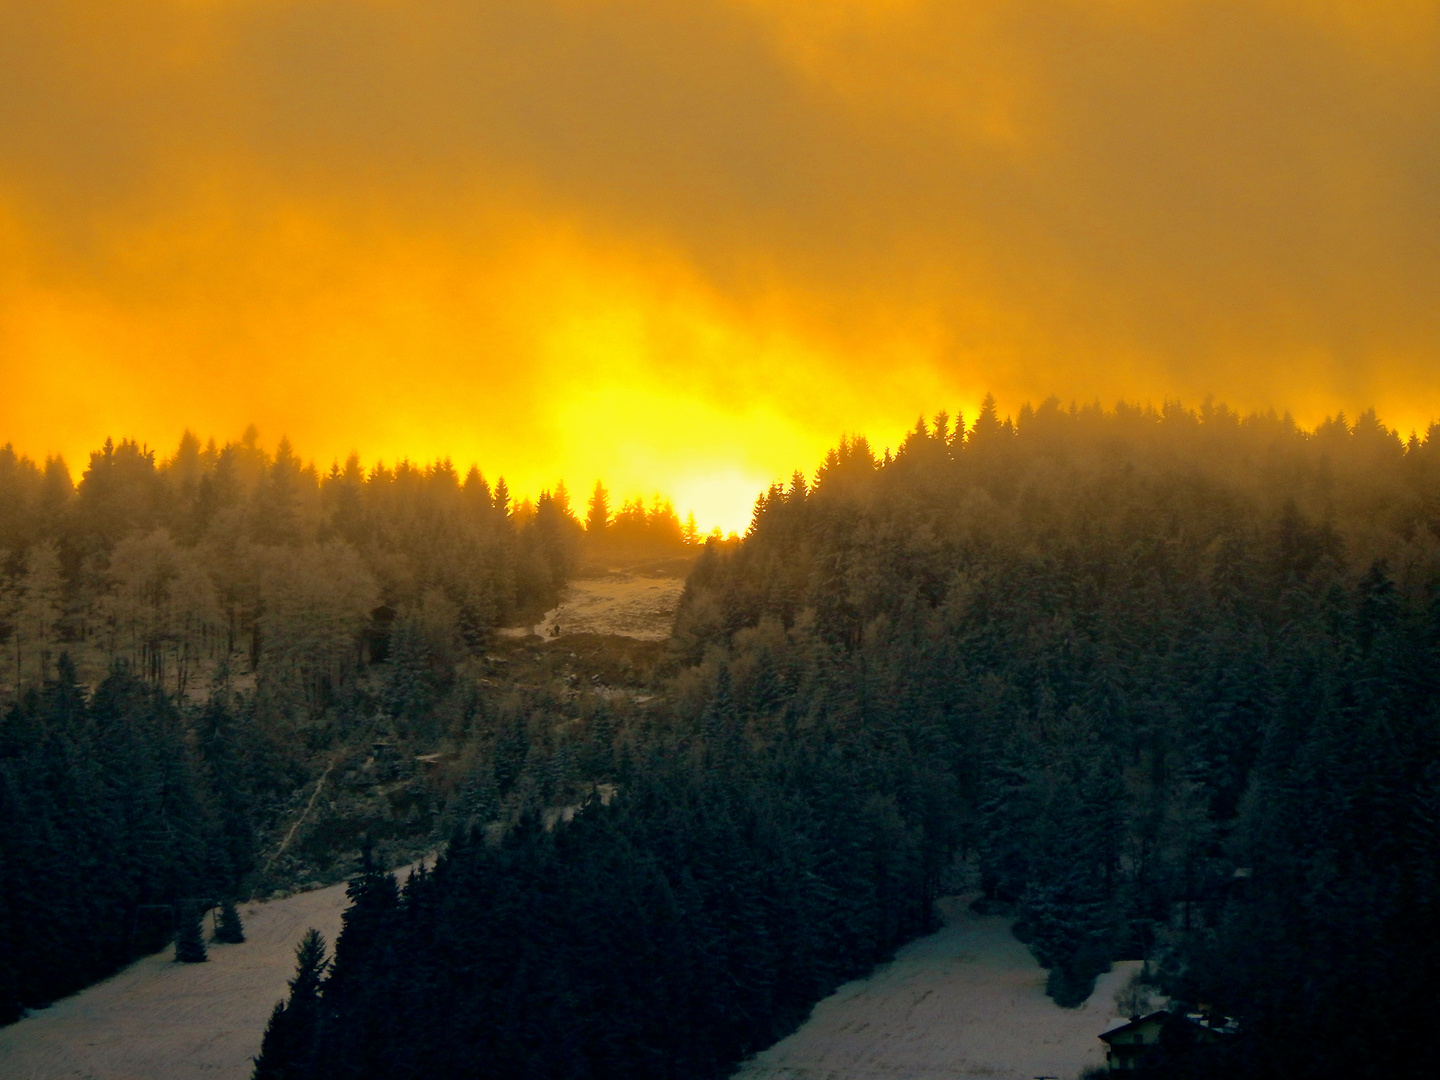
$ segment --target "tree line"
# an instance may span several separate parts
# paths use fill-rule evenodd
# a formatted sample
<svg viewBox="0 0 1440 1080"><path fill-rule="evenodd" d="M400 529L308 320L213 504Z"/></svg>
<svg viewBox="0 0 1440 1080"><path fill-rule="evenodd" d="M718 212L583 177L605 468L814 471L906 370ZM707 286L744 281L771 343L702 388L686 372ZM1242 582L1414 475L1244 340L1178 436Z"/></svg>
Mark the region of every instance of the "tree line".
<svg viewBox="0 0 1440 1080"><path fill-rule="evenodd" d="M287 439L269 454L252 427L239 442L203 445L188 431L168 460L131 440L109 441L92 455L78 485L57 457L40 464L0 446L0 690L11 695L52 677L60 651L68 651L85 681L95 683L117 659L181 699L199 687L222 659L237 673L252 673L279 709L321 712L374 650L383 652L395 613L410 621L445 656L478 648L490 630L549 609L578 562L605 555L611 543L674 552L697 540L692 519L688 533L668 502L656 497L648 508L636 497L611 514L603 485L597 484L585 524L576 517L563 482L533 499L515 500L502 477L492 486L474 466L462 477L449 460L365 469L355 455L323 472L298 458Z"/></svg>
<svg viewBox="0 0 1440 1080"><path fill-rule="evenodd" d="M1351 424L1342 415L1307 433L1283 415L1238 416L1224 409L1063 409L1054 401L1001 422L989 402L968 432L941 415L878 460L861 439L845 442L826 459L814 486L774 487L758 502L751 534L733 554L698 564L676 628L677 645L696 672L727 670L759 740L777 723L842 722L872 738L898 730L914 754L938 756L949 776L986 903L1014 914L1060 1003L1078 1004L1113 959L1142 957L1170 995L1242 1019L1242 1039L1209 1062L1164 1062L1165 1075L1406 1075L1437 1003L1435 868L1440 862L1435 813L1440 734L1440 427L1404 442L1368 411Z"/></svg>
<svg viewBox="0 0 1440 1080"><path fill-rule="evenodd" d="M74 669L63 652L44 690L29 689L0 721L0 1024L16 1020L24 1008L47 1004L165 944L173 934L177 909L208 907L210 900L235 897L257 858L257 822L266 820L296 777L294 759L244 717L235 715L217 699L190 715L184 715L167 693L120 666L90 694L77 682Z"/></svg>

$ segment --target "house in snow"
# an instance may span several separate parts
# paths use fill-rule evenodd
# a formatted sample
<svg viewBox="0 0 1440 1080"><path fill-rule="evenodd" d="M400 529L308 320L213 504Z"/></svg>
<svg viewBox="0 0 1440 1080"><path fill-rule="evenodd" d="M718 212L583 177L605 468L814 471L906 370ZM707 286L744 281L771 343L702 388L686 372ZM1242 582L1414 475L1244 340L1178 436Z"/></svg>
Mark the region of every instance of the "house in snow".
<svg viewBox="0 0 1440 1080"><path fill-rule="evenodd" d="M1125 1071L1137 1069L1147 1059L1158 1053L1162 1044L1162 1031L1167 1045L1186 1043L1193 1045L1215 1045L1225 1042L1238 1032L1238 1025L1232 1020L1205 1013L1174 1013L1163 1010L1133 1018L1127 1023L1098 1036L1107 1046L1106 1060L1111 1071Z"/></svg>

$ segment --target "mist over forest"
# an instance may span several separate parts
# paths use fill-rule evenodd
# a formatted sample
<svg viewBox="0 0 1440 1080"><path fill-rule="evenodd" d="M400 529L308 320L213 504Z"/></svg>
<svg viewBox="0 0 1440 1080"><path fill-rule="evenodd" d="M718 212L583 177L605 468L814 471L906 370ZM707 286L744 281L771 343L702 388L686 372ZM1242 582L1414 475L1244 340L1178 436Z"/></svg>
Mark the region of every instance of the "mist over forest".
<svg viewBox="0 0 1440 1080"><path fill-rule="evenodd" d="M1408 1076L1440 1001L1440 426L1404 440L1371 411L1304 430L1287 417L1205 407L1065 407L1053 399L1002 420L990 399L972 421L939 413L879 454L862 437L844 438L816 469L761 492L744 538L703 540L660 499L611 507L600 484L582 509L562 485L518 505L504 484L444 463L314 470L284 442L267 454L253 434L222 447L187 437L168 459L125 440L95 451L82 475L0 451L0 1019L13 1020L165 944L181 908L349 879L351 903L338 941L311 940L264 1037L255 1077L721 1077L801 1024L817 1001L936 926L936 899L958 894L1007 919L1047 971L1047 992L1061 1006L1077 1006L1115 960L1143 960L1152 991L1235 1024L1223 1045L1171 1038L1138 1071L1164 1077ZM668 639L652 642L595 633L525 635L575 582L619 568L687 577ZM435 850L439 859L398 885L387 871Z"/></svg>
<svg viewBox="0 0 1440 1080"><path fill-rule="evenodd" d="M9 665L0 686L12 693L50 679L62 650L89 681L121 659L150 682L183 698L221 662L232 668L237 657L271 707L319 714L371 654L377 629L367 623L402 611L447 663L480 644L489 629L550 608L580 555L581 527L563 482L533 499L514 500L502 477L492 486L475 466L462 477L448 460L365 469L355 455L323 474L299 459L284 438L272 456L261 448L253 425L239 442L204 446L188 431L171 457L158 461L154 451L124 439L93 453L77 486L62 459L49 458L43 466L0 446L0 550ZM610 518L607 493L598 485L602 520L589 536L610 548L660 549L697 541L693 519L684 527L667 501L630 499Z"/></svg>
<svg viewBox="0 0 1440 1080"><path fill-rule="evenodd" d="M376 844L387 861L434 847L434 827L454 784L415 777L413 756L387 750L381 778L355 772L352 791L385 796L349 800L309 834L315 851L276 850L322 772L361 764L376 744L433 749L444 740L465 744L482 702L478 665L494 627L539 617L587 560L665 560L694 549L697 539L665 500L632 498L611 512L603 485L592 492L588 533L573 511L563 483L531 500L513 500L503 478L490 485L475 467L462 478L449 462L363 469L355 457L323 474L300 460L284 439L270 455L251 428L239 442L203 446L188 432L167 460L130 440L110 441L93 453L77 486L58 458L41 465L0 446L0 805L0 865L7 870L0 917L0 1017L70 992L169 939L176 898L244 897L338 874L332 861Z"/></svg>

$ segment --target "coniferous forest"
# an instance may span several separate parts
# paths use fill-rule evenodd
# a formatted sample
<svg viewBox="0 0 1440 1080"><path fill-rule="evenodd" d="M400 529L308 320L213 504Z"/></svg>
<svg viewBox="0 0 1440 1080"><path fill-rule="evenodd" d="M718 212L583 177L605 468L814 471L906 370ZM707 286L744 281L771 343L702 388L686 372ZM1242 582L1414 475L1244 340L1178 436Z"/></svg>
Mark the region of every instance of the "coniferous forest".
<svg viewBox="0 0 1440 1080"><path fill-rule="evenodd" d="M1407 1076L1440 995L1440 429L1405 442L1370 413L1305 432L1287 418L1206 408L1065 408L1053 400L1002 422L989 401L972 424L940 414L879 458L862 438L843 440L816 472L764 492L743 540L707 542L691 570L670 641L652 646L580 636L504 644L493 628L547 608L612 525L599 487L583 526L560 489L519 513L503 491L445 468L308 471L289 452L189 444L160 466L131 443L98 453L75 492L60 471L0 457L13 700L0 731L0 921L9 1011L67 992L134 954L142 905L253 887L268 839L319 780L385 797L342 801L312 836L313 858L344 849L352 902L337 942L306 939L290 995L271 1019L255 1076L717 1077L799 1025L816 1001L933 926L936 897L969 890L981 909L1007 914L1044 968L1056 1003L1077 1005L1114 959L1142 959L1160 991L1238 1020L1240 1035L1222 1048L1167 1045L1151 1067L1166 1076ZM387 867L442 840L440 859L397 886ZM654 542L687 546L683 529L657 505Z"/></svg>
<svg viewBox="0 0 1440 1080"><path fill-rule="evenodd" d="M580 554L583 534L563 487L516 503L501 478L492 488L475 468L462 479L448 462L363 469L355 458L322 473L298 460L284 440L271 455L251 429L239 443L203 446L188 433L168 460L129 440L94 452L77 485L57 458L42 465L0 448L0 1023L79 988L169 940L182 913L204 905L332 879L371 846L397 860L433 847L439 825L465 797L446 770L415 761L418 753L456 747L499 706L482 700L475 666L494 627L550 608ZM606 521L625 550L653 554L684 547L684 530L667 503L631 504ZM524 720L529 705L505 706Z"/></svg>

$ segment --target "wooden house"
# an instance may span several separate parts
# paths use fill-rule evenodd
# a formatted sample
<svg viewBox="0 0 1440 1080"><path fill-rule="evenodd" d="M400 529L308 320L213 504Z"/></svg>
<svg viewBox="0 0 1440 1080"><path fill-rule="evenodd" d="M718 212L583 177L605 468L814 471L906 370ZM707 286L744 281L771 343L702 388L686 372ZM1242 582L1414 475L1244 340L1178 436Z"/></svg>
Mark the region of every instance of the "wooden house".
<svg viewBox="0 0 1440 1080"><path fill-rule="evenodd" d="M1166 1032L1167 1040L1178 1038L1199 1045L1215 1045L1225 1041L1237 1034L1238 1026L1225 1018L1198 1013L1182 1014L1162 1010L1133 1018L1127 1023L1098 1036L1107 1046L1106 1060L1111 1071L1126 1071L1138 1068L1145 1059L1157 1053L1161 1045L1162 1031Z"/></svg>

